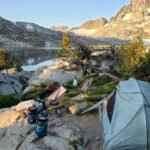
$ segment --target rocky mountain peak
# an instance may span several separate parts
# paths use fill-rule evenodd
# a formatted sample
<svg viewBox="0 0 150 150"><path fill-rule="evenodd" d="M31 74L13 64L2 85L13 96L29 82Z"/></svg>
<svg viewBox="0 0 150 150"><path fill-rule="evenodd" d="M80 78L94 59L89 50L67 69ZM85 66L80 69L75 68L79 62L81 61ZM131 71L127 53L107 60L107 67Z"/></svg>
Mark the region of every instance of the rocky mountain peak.
<svg viewBox="0 0 150 150"><path fill-rule="evenodd" d="M50 29L54 31L58 31L63 32L67 31L69 28L70 27L64 26L52 26Z"/></svg>
<svg viewBox="0 0 150 150"><path fill-rule="evenodd" d="M150 14L150 0L131 0L131 3L129 5L125 6L122 8L120 10L117 14L117 15L111 18L111 22L120 21L130 21L128 20L132 21L143 20L145 16L149 16Z"/></svg>
<svg viewBox="0 0 150 150"><path fill-rule="evenodd" d="M150 0L131 0L129 5L124 6L119 10L117 14L110 19L109 23L106 22L108 21L104 18L100 18L98 19L85 22L83 25L76 29L70 31L78 35L86 36L91 37L113 38L126 39L130 39L137 34L141 34L141 37L144 39L149 39L150 37Z"/></svg>
<svg viewBox="0 0 150 150"><path fill-rule="evenodd" d="M131 3L131 9L132 13L134 11L140 10L141 11L147 10L150 6L150 0L132 0Z"/></svg>
<svg viewBox="0 0 150 150"><path fill-rule="evenodd" d="M99 18L95 20L91 20L84 23L80 28L85 29L95 29L103 27L108 21L106 20L108 19L103 18Z"/></svg>

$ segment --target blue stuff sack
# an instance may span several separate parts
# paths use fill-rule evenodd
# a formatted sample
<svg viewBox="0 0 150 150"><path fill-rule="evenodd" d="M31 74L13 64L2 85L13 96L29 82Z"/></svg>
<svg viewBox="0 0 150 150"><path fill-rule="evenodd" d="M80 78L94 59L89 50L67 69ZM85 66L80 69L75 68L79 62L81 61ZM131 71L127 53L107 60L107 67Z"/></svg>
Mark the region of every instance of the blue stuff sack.
<svg viewBox="0 0 150 150"><path fill-rule="evenodd" d="M36 106L37 112L37 114L40 114L44 109L43 104L41 102L40 104Z"/></svg>
<svg viewBox="0 0 150 150"><path fill-rule="evenodd" d="M37 110L35 106L31 107L29 107L28 110L28 123L33 124L37 123L36 122L37 116Z"/></svg>

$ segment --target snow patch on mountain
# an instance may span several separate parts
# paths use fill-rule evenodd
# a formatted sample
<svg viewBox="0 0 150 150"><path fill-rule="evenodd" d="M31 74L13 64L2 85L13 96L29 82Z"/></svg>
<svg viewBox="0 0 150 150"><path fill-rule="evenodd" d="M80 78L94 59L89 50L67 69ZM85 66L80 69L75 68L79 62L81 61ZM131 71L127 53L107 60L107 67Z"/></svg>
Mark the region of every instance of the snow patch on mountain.
<svg viewBox="0 0 150 150"><path fill-rule="evenodd" d="M150 40L148 39L143 39L144 44L146 45L150 45Z"/></svg>
<svg viewBox="0 0 150 150"><path fill-rule="evenodd" d="M87 36L89 36L95 34L97 31L97 29L84 29L80 28L82 29L73 30L72 32L78 35Z"/></svg>
<svg viewBox="0 0 150 150"><path fill-rule="evenodd" d="M16 41L13 40L6 37L2 35L0 35L0 43L1 43L5 45L12 45L20 47L32 47L32 46L24 42Z"/></svg>
<svg viewBox="0 0 150 150"><path fill-rule="evenodd" d="M150 12L150 6L147 11L148 11L149 14Z"/></svg>
<svg viewBox="0 0 150 150"><path fill-rule="evenodd" d="M123 17L123 21L126 21L131 19L132 14L130 13L128 14L127 14Z"/></svg>
<svg viewBox="0 0 150 150"><path fill-rule="evenodd" d="M26 29L31 31L32 30L33 31L34 30L32 26L29 24L27 24L26 27Z"/></svg>

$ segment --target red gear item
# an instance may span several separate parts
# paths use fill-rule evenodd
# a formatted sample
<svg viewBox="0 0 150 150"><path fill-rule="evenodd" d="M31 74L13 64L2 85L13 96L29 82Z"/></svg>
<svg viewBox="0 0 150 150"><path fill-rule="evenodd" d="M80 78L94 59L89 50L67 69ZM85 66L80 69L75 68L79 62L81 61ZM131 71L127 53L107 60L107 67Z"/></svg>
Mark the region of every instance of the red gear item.
<svg viewBox="0 0 150 150"><path fill-rule="evenodd" d="M54 84L50 83L49 83L47 87L47 90L51 90L54 89Z"/></svg>

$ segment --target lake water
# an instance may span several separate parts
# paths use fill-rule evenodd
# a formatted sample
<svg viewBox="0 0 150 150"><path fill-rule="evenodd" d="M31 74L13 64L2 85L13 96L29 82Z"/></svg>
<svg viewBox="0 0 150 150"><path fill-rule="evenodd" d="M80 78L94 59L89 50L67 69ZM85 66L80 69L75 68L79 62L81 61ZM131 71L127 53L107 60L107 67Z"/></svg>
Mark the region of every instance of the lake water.
<svg viewBox="0 0 150 150"><path fill-rule="evenodd" d="M58 50L54 49L35 48L21 47L14 47L6 46L4 47L0 47L2 48L10 53L13 58L16 57L17 57L18 60L22 63L22 67L24 71L34 71L38 68L44 66L49 66L54 65L59 62L58 55Z"/></svg>

